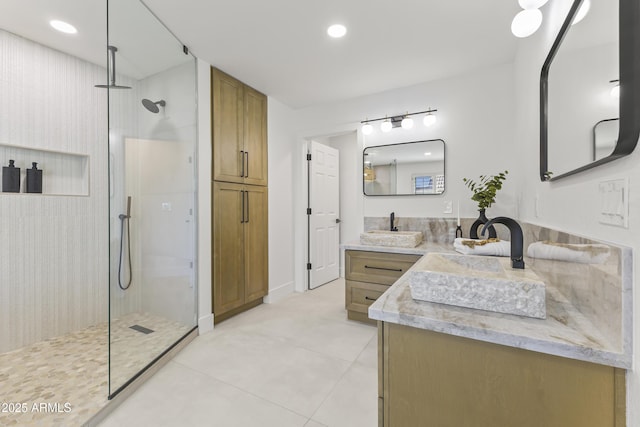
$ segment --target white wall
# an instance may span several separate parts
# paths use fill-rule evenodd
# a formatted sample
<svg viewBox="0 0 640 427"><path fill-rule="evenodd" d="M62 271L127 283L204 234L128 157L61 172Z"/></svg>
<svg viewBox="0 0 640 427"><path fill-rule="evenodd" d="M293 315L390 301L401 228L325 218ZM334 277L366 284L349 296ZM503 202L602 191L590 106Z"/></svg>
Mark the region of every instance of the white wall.
<svg viewBox="0 0 640 427"><path fill-rule="evenodd" d="M0 194L0 353L107 320L108 246L107 92L92 85L104 82L105 72L103 68L0 30L0 144L10 144L33 148L89 155L89 196L52 196L28 194ZM54 172L42 163L44 181ZM0 158L1 167L8 165L8 159Z"/></svg>
<svg viewBox="0 0 640 427"><path fill-rule="evenodd" d="M306 140L311 137L357 131L357 137L353 139L358 155L351 158L351 176L358 175L353 191L356 216L360 222L349 227L355 241L363 228L362 217L367 216L386 216L393 210L398 217L443 217L444 201L460 201L461 217L477 217L477 206L470 199L471 194L462 181L462 177L475 178L482 174L495 174L511 167L515 158L514 121L513 66L508 64L476 71L465 75L324 105L316 106L294 111L297 141L293 174L294 184L296 289L303 292L306 281L305 263L306 257L306 171L305 166ZM362 151L365 145L379 145L429 139L444 139L446 146L446 169L447 181L445 194L419 197L411 196L365 197L362 192ZM360 131L360 120L425 110L430 107L438 109L438 122L427 129L417 120L416 126L410 131L397 128L386 134L375 132L365 138ZM498 196L496 205L490 209L489 215L517 216L516 179L510 176Z"/></svg>
<svg viewBox="0 0 640 427"><path fill-rule="evenodd" d="M362 154L358 147L356 131L345 134L328 138L327 144L339 150L340 162L339 169L340 191L340 243L343 243L359 239L359 226L363 219L359 214L357 199L362 195L362 174L355 166Z"/></svg>
<svg viewBox="0 0 640 427"><path fill-rule="evenodd" d="M637 267L640 256L640 186L640 149L625 158L556 182L539 182L539 158L538 97L540 69L561 23L558 17L567 13L571 0L559 0L549 3L543 10L545 17L542 28L533 36L520 42L515 64L516 110L516 138L520 161L522 198L520 208L520 220L590 237L626 245L634 249L634 287L639 283L640 272ZM598 220L600 201L598 195L598 182L618 178L629 178L630 185L629 192L630 228L626 229L600 224ZM637 370L640 362L640 316L635 315L634 324L634 371L627 372L627 407L628 413L627 426L640 426L640 374ZM640 309L640 292L634 292L634 313Z"/></svg>
<svg viewBox="0 0 640 427"><path fill-rule="evenodd" d="M212 226L211 228L212 214L211 210L212 204L212 174L211 105L210 63L197 59L198 116L197 135L198 140L197 147L198 153L197 157L198 197L197 201L198 221L197 253L198 295L198 324L200 335L213 329L212 300L212 268L211 264L212 256L211 246Z"/></svg>
<svg viewBox="0 0 640 427"><path fill-rule="evenodd" d="M470 199L471 192L463 185L462 177L475 178L481 174L494 174L509 168L515 155L515 144L513 140L514 123L513 66L509 64L481 70L464 75L371 95L337 103L312 107L297 111L298 135L315 135L343 129L358 130L360 151L366 146L433 139L444 139L446 147L446 189L444 194L424 197L407 196L367 197L362 195L361 183L359 192L364 204L363 216L386 216L393 210L399 216L426 216L443 217L444 200L460 201L461 216L477 217L477 206ZM414 118L416 123L412 130L396 128L385 134L378 129L379 123L374 124L374 133L364 137L359 133L361 120L424 110L429 108L438 108L436 125L424 127L419 117ZM516 185L508 178L489 214L495 216L502 214L512 216L516 214ZM359 156L355 168L362 171L362 156Z"/></svg>
<svg viewBox="0 0 640 427"><path fill-rule="evenodd" d="M269 223L269 295L264 301L270 303L294 291L294 258L293 178L294 147L295 139L291 127L292 119L292 109L272 98L268 98L268 169Z"/></svg>

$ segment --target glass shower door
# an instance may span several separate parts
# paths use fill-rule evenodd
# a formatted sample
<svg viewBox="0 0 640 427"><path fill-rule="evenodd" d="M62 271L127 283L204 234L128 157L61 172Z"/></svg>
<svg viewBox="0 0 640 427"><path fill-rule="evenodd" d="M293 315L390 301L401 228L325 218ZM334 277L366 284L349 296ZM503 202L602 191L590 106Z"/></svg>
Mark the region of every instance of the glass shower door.
<svg viewBox="0 0 640 427"><path fill-rule="evenodd" d="M196 73L195 59L140 1L109 0L108 50L109 65L109 126L110 221L109 393L112 397L196 327L195 227Z"/></svg>

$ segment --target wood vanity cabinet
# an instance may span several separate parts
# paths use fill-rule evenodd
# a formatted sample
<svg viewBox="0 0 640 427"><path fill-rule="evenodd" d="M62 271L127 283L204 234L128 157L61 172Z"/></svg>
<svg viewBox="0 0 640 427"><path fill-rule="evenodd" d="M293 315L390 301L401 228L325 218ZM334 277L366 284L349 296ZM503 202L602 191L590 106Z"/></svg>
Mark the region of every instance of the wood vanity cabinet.
<svg viewBox="0 0 640 427"><path fill-rule="evenodd" d="M213 245L213 306L215 323L261 303L263 298L268 292L268 257L267 218L268 200L266 187L219 182L213 182L213 218L214 222Z"/></svg>
<svg viewBox="0 0 640 427"><path fill-rule="evenodd" d="M268 226L267 157L267 97L222 71L212 67L211 72L212 96L212 204L212 291L214 322L218 322L262 303L262 299L268 292Z"/></svg>
<svg viewBox="0 0 640 427"><path fill-rule="evenodd" d="M620 369L420 329L386 322L378 322L379 412L379 426L495 427L500 426L540 427L625 427L625 371Z"/></svg>
<svg viewBox="0 0 640 427"><path fill-rule="evenodd" d="M212 99L213 180L266 186L267 182L267 96L255 90L216 68L211 69Z"/></svg>
<svg viewBox="0 0 640 427"><path fill-rule="evenodd" d="M360 321L376 325L376 321L368 318L368 307L417 261L422 255L392 253L352 250L345 250L345 273L346 285L345 306L349 319Z"/></svg>

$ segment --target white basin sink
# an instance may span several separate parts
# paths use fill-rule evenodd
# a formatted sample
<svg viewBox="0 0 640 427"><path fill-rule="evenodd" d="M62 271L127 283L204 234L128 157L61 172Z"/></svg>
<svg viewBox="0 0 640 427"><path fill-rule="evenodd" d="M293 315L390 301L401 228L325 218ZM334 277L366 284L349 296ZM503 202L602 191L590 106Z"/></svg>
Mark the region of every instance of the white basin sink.
<svg viewBox="0 0 640 427"><path fill-rule="evenodd" d="M531 269L513 269L509 258L439 253L429 253L415 264L411 272L410 281L411 294L414 299L502 313L546 319L545 284Z"/></svg>
<svg viewBox="0 0 640 427"><path fill-rule="evenodd" d="M361 244L377 246L405 247L412 248L418 246L422 241L423 232L417 231L397 231L371 230L360 234L360 240Z"/></svg>

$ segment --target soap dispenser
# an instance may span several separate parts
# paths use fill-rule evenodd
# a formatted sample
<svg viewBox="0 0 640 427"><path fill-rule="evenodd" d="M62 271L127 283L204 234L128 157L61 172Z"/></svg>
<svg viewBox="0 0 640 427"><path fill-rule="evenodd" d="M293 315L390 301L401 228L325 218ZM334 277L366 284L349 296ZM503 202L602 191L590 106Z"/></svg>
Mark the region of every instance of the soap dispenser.
<svg viewBox="0 0 640 427"><path fill-rule="evenodd" d="M42 193L42 170L37 168L37 163L33 161L31 169L27 169L27 176L26 193Z"/></svg>
<svg viewBox="0 0 640 427"><path fill-rule="evenodd" d="M14 160L9 160L9 166L3 167L2 176L2 191L7 192L20 193L20 168L15 167Z"/></svg>

